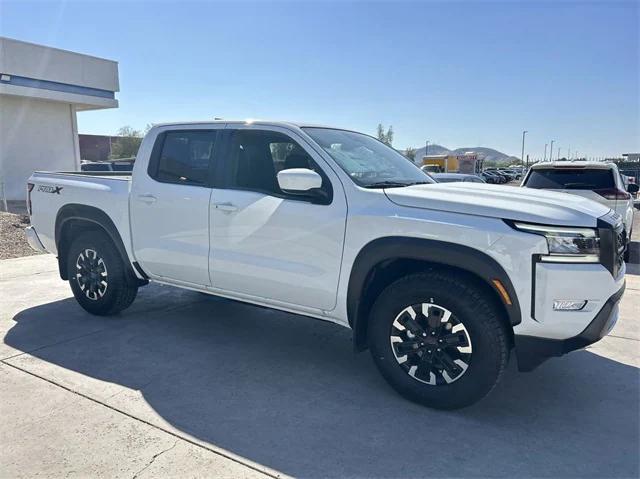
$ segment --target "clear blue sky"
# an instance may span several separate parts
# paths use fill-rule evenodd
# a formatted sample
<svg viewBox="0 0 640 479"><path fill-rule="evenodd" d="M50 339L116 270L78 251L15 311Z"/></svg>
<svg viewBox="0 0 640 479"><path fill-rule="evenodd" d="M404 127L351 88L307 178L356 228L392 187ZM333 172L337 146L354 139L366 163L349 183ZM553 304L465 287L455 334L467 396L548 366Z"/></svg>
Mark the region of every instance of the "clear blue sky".
<svg viewBox="0 0 640 479"><path fill-rule="evenodd" d="M129 3L0 1L0 35L118 60L120 72L120 109L79 113L79 132L109 134L126 124L142 130L147 123L220 117L228 119L261 118L307 121L346 127L373 133L378 122L395 127L395 148L423 146L425 138L448 147L489 146L519 157L522 129L528 130L527 151L533 156L542 156L545 142L555 138L557 146L597 156L640 150L640 1L613 2L373 2L231 2L143 2Z"/></svg>

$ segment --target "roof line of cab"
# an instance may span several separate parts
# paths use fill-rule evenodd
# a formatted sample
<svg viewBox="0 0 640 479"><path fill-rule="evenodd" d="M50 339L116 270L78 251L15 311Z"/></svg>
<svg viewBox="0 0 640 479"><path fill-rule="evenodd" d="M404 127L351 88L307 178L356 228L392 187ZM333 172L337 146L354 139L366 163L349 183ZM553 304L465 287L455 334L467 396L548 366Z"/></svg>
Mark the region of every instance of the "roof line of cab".
<svg viewBox="0 0 640 479"><path fill-rule="evenodd" d="M153 128L164 127L170 127L190 125L230 124L243 125L252 125L273 126L301 128L321 128L357 132L359 131L352 129L319 124L307 123L300 123L288 121L270 120L255 120L251 119L241 120L225 120L217 119L215 120L208 120L184 122L170 122L153 124Z"/></svg>

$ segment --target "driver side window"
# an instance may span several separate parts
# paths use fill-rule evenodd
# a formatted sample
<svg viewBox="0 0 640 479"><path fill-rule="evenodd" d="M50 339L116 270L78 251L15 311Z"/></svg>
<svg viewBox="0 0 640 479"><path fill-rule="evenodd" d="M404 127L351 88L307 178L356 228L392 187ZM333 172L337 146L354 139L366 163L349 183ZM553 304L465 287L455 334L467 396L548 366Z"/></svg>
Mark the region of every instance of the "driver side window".
<svg viewBox="0 0 640 479"><path fill-rule="evenodd" d="M230 157L231 167L230 182L229 187L233 188L260 192L275 196L300 199L284 192L280 189L277 179L277 173L285 169L302 168L315 170L323 176L323 188L325 188L328 181L310 156L295 140L279 132L259 130L235 130L233 138Z"/></svg>

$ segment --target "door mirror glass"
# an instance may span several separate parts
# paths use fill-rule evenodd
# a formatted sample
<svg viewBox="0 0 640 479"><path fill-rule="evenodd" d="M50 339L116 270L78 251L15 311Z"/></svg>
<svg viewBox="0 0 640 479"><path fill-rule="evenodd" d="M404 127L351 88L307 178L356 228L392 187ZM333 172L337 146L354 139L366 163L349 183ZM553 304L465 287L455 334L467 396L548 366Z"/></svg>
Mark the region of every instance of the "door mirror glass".
<svg viewBox="0 0 640 479"><path fill-rule="evenodd" d="M630 183L627 187L627 191L632 194L636 194L639 191L640 187L638 184Z"/></svg>
<svg viewBox="0 0 640 479"><path fill-rule="evenodd" d="M314 189L321 188L322 184L322 177L316 172L312 170L304 168L292 168L280 171L277 175L278 184L281 190L292 193L304 193Z"/></svg>

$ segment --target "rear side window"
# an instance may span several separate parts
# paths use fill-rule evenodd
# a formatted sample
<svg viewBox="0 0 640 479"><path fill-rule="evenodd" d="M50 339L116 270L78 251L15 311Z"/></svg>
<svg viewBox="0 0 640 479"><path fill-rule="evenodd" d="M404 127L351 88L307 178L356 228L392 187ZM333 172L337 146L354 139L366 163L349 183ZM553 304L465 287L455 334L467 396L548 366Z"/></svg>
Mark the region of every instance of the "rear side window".
<svg viewBox="0 0 640 479"><path fill-rule="evenodd" d="M204 130L190 131L169 131L162 134L158 140L159 144L154 148L152 164L150 164L149 173L156 180L162 182L203 186L207 185L210 167L213 163L216 137L216 131Z"/></svg>
<svg viewBox="0 0 640 479"><path fill-rule="evenodd" d="M544 189L569 189L592 190L611 188L615 187L615 182L611 170L607 169L579 169L564 168L560 169L544 169L532 170L524 186L531 188Z"/></svg>

